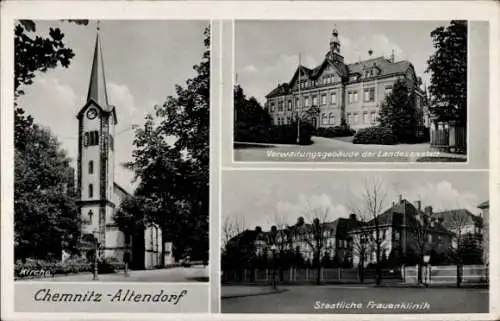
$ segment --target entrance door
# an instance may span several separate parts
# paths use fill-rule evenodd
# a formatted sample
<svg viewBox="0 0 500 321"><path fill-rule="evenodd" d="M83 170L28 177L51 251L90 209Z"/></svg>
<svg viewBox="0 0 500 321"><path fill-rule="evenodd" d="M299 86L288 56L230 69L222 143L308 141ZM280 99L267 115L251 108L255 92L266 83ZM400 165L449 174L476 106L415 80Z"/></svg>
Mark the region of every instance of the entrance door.
<svg viewBox="0 0 500 321"><path fill-rule="evenodd" d="M318 118L314 117L312 119L312 124L314 128L317 128L317 119Z"/></svg>

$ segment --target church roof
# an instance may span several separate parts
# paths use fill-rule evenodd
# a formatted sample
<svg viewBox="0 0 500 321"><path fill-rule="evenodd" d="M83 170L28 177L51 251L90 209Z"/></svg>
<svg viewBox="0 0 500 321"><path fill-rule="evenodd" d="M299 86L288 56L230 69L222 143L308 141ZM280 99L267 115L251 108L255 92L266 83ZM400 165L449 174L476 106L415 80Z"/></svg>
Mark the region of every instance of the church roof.
<svg viewBox="0 0 500 321"><path fill-rule="evenodd" d="M103 113L112 114L115 125L117 121L115 106L109 104L108 100L106 79L105 78L104 63L100 38L99 31L99 27L96 37L94 52L88 90L87 99L83 109L82 107L76 117L80 119L82 117L88 106L94 105L101 109Z"/></svg>
<svg viewBox="0 0 500 321"><path fill-rule="evenodd" d="M94 53L90 78L87 98L87 102L92 100L101 107L104 111L109 112L112 110L112 106L108 105L108 100L106 84L104 66L102 51L100 40L99 33L97 33L96 37Z"/></svg>

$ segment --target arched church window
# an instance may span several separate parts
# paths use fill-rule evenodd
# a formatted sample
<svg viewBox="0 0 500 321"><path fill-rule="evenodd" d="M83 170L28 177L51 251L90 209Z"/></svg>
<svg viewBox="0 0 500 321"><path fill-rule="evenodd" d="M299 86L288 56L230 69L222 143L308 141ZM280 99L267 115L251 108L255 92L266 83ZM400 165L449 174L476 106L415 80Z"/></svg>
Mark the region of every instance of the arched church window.
<svg viewBox="0 0 500 321"><path fill-rule="evenodd" d="M93 166L94 164L92 160L90 162L89 160L88 166L88 170L89 174L93 174L94 170L94 166Z"/></svg>
<svg viewBox="0 0 500 321"><path fill-rule="evenodd" d="M88 188L88 192L89 198L92 198L93 196L93 184L89 184Z"/></svg>

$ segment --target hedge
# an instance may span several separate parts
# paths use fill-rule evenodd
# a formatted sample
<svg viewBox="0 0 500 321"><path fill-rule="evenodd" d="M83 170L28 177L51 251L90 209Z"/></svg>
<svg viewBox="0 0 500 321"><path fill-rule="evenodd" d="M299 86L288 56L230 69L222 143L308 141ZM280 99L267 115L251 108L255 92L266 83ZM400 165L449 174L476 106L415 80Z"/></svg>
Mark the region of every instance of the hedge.
<svg viewBox="0 0 500 321"><path fill-rule="evenodd" d="M396 136L392 132L389 128L377 127L370 127L358 130L354 136L353 141L354 144L373 144L388 145L392 145L397 144L398 141Z"/></svg>
<svg viewBox="0 0 500 321"><path fill-rule="evenodd" d="M237 125L235 128L235 141L260 143L293 144L297 144L297 124L283 125L275 125L267 127L260 126L246 127L241 127ZM302 123L300 127L300 145L307 145L312 143L311 137L312 137L314 130L311 124L306 123Z"/></svg>
<svg viewBox="0 0 500 321"><path fill-rule="evenodd" d="M36 278L77 273L89 272L90 273L94 270L94 266L93 262L89 262L85 259L81 258L72 258L74 259L69 259L64 262L56 261L51 261L31 259L27 259L24 261L19 260L15 262L14 269L14 275L16 279L25 278ZM105 273L114 273L116 270L124 268L124 263L114 260L105 259L98 262L98 273L102 274Z"/></svg>
<svg viewBox="0 0 500 321"><path fill-rule="evenodd" d="M318 136L331 138L336 137L341 137L352 136L355 134L355 130L354 130L347 126L336 126L334 127L321 127L317 129L316 134Z"/></svg>

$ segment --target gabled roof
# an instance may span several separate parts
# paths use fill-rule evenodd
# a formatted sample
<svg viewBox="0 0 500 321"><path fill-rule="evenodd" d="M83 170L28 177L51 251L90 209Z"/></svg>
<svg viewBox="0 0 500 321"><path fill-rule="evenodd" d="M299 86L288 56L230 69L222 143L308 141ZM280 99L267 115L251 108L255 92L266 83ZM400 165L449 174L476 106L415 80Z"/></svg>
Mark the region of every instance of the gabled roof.
<svg viewBox="0 0 500 321"><path fill-rule="evenodd" d="M132 194L130 193L125 189L119 185L115 182L113 186L115 187L113 188L120 190L120 191L128 196L132 196Z"/></svg>
<svg viewBox="0 0 500 321"><path fill-rule="evenodd" d="M450 210L438 212L433 215L443 218L443 222L444 226L449 227L447 228L453 227L454 223L457 223L453 221L457 218L469 221L471 223L482 225L483 221L482 217L475 215L466 209L458 209L454 210Z"/></svg>
<svg viewBox="0 0 500 321"><path fill-rule="evenodd" d="M301 65L297 67L291 80L287 83L280 84L265 97L268 98L288 94L293 84L298 76L299 69L306 75L308 79L315 80L321 75L326 66L332 66L342 78L346 78L354 74L362 75L364 69L376 67L380 71L377 77L406 73L410 68L413 69L412 64L406 60L394 62L382 56L354 63L348 64L347 65L340 61L332 60L327 55L321 64L312 69L306 67Z"/></svg>

